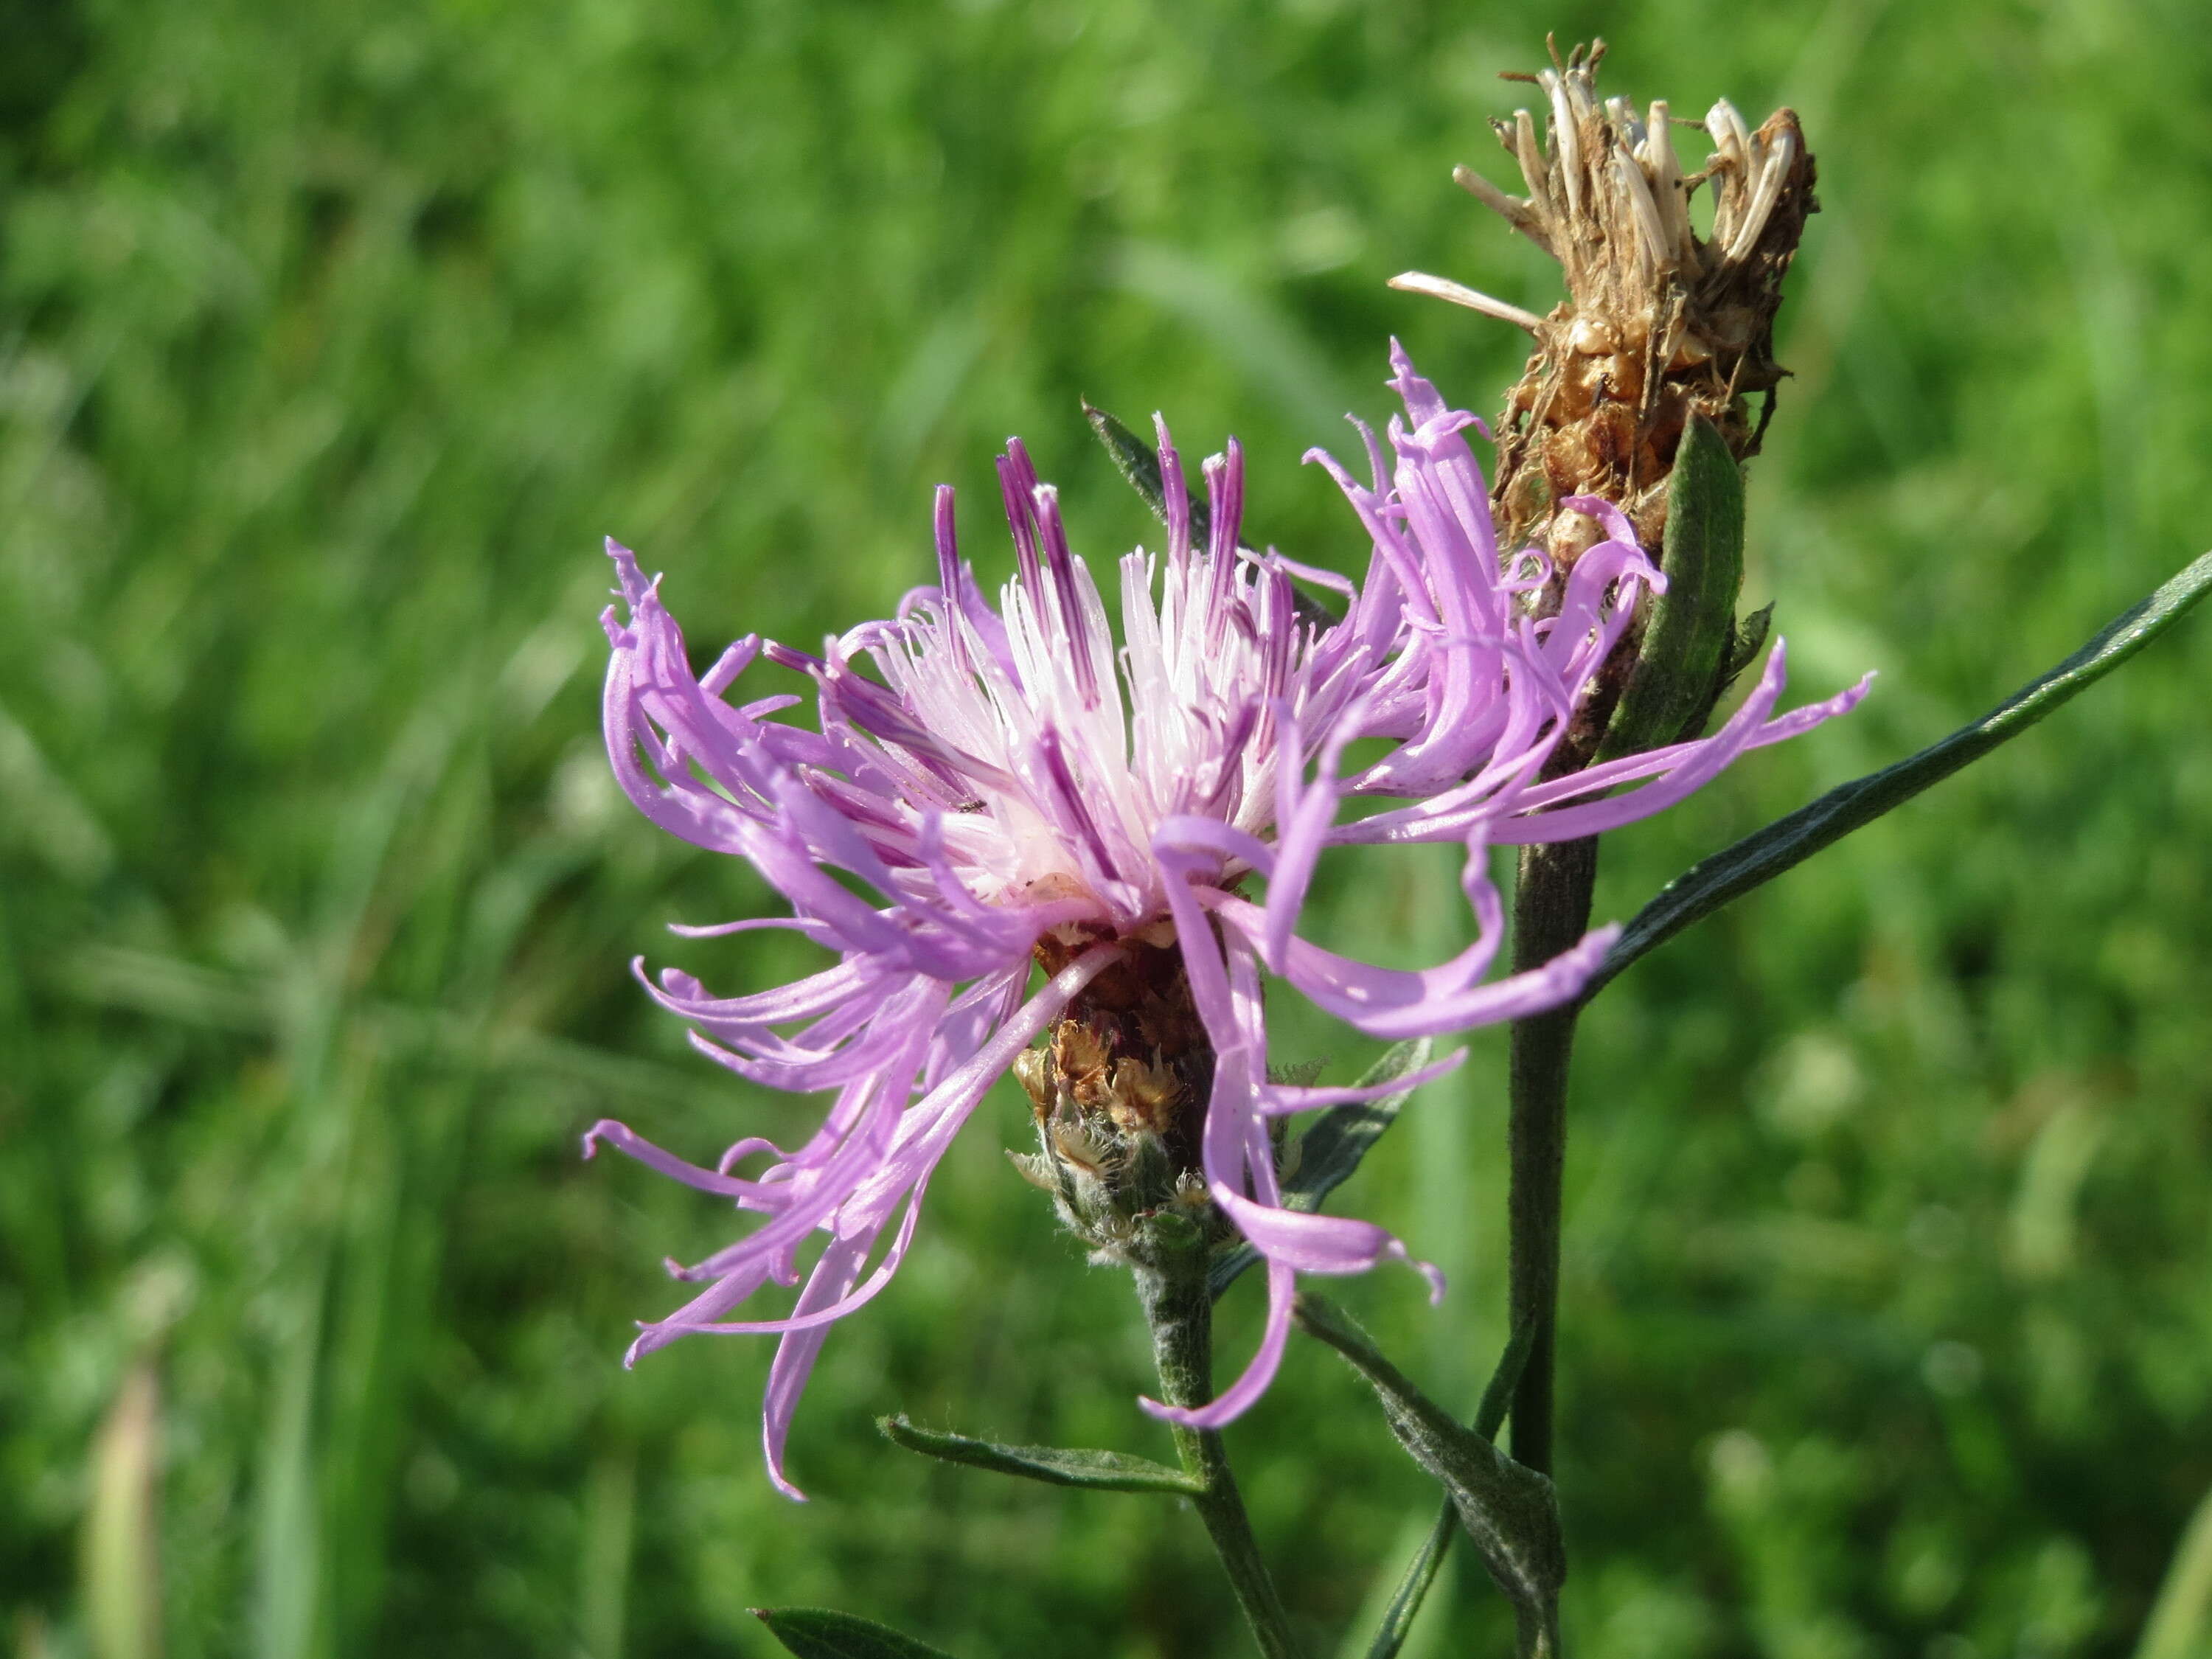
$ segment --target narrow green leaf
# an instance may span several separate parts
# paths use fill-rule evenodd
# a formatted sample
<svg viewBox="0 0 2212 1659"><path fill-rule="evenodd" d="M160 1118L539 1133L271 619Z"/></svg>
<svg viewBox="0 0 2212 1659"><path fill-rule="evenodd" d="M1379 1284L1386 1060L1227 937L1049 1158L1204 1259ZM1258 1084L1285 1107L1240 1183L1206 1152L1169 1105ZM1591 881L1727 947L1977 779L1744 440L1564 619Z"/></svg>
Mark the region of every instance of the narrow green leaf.
<svg viewBox="0 0 2212 1659"><path fill-rule="evenodd" d="M1352 1103L1328 1108L1318 1115L1300 1139L1297 1166L1282 1185L1285 1206L1305 1212L1317 1211L1326 1197L1353 1173L1362 1159L1393 1123L1414 1090L1407 1086L1370 1102ZM1419 1038L1393 1045L1360 1079L1356 1087L1374 1087L1417 1071L1428 1064L1434 1048L1430 1039Z"/></svg>
<svg viewBox="0 0 2212 1659"><path fill-rule="evenodd" d="M1158 453L1154 447L1109 412L1082 401L1085 418L1120 473L1164 525L1167 520L1165 487ZM1185 483L1194 544L1203 548L1210 532L1210 506Z"/></svg>
<svg viewBox="0 0 2212 1659"><path fill-rule="evenodd" d="M876 1622L825 1608L755 1608L750 1610L787 1651L801 1659L951 1659L945 1652Z"/></svg>
<svg viewBox="0 0 2212 1659"><path fill-rule="evenodd" d="M1152 516L1164 526L1168 520L1168 484L1159 474L1159 452L1103 410L1097 410L1084 398L1084 415L1113 462L1113 467L1152 511ZM1190 540L1199 546L1206 546L1206 533L1212 528L1212 512L1187 482L1183 486L1183 499L1190 502Z"/></svg>
<svg viewBox="0 0 2212 1659"><path fill-rule="evenodd" d="M1761 655L1770 635L1775 606L1772 601L1743 618L1734 631L1724 674L1719 690L1722 694Z"/></svg>
<svg viewBox="0 0 2212 1659"><path fill-rule="evenodd" d="M1163 525L1167 521L1165 484L1155 447L1110 413L1081 401L1085 418L1121 475ZM1187 469L1185 495L1188 508L1190 533L1194 545L1202 549L1206 544L1211 527L1210 505L1191 484ZM1301 588L1293 586L1293 600L1299 620L1324 629L1340 620L1329 608Z"/></svg>
<svg viewBox="0 0 2212 1659"><path fill-rule="evenodd" d="M2124 662L2166 630L2212 588L2212 553L2207 553L2109 625L2081 650L1982 717L1907 759L1842 786L1693 866L1666 887L1632 919L1583 991L1585 1001L1631 963L1680 931L1887 812L2016 736Z"/></svg>
<svg viewBox="0 0 2212 1659"><path fill-rule="evenodd" d="M1388 1130L1414 1090L1407 1087L1370 1102L1346 1103L1326 1109L1316 1116L1298 1141L1296 1167L1282 1184L1284 1207L1308 1212L1317 1212L1328 1194L1347 1179L1380 1137ZM1400 1042L1387 1051L1358 1081L1358 1087L1374 1087L1421 1068L1428 1063L1433 1048L1429 1038ZM1258 1257L1249 1244L1239 1243L1216 1260L1209 1270L1210 1290L1217 1299Z"/></svg>
<svg viewBox="0 0 2212 1659"><path fill-rule="evenodd" d="M1693 412L1684 431L1670 478L1661 564L1668 586L1655 597L1633 670L1610 719L1597 759L1610 760L1683 740L1702 729L1721 689L1735 633L1734 610L1743 575L1744 496L1741 470L1714 423Z"/></svg>
<svg viewBox="0 0 2212 1659"><path fill-rule="evenodd" d="M1295 1306L1299 1327L1338 1351L1375 1389L1391 1431L1413 1457L1445 1488L1461 1521L1493 1579L1514 1606L1522 1627L1524 1652L1553 1632L1558 1594L1566 1571L1564 1546L1553 1484L1542 1475L1516 1462L1482 1436L1432 1402L1370 1344L1343 1313L1322 1298L1302 1293Z"/></svg>
<svg viewBox="0 0 2212 1659"><path fill-rule="evenodd" d="M1366 1659L1395 1659L1408 1635L1414 1618L1434 1580L1456 1529L1457 1514L1455 1500L1448 1494L1423 1545L1404 1571L1367 1651ZM1513 1334L1485 1391L1472 1425L1474 1434L1493 1443L1506 1418L1515 1390L1533 1346L1534 1323L1525 1321Z"/></svg>
<svg viewBox="0 0 2212 1659"><path fill-rule="evenodd" d="M1009 1446L922 1429L903 1416L878 1419L878 1427L888 1438L915 1452L947 1461L1060 1486L1107 1491L1164 1492L1191 1497L1203 1493L1203 1483L1176 1468L1140 1457L1109 1450Z"/></svg>

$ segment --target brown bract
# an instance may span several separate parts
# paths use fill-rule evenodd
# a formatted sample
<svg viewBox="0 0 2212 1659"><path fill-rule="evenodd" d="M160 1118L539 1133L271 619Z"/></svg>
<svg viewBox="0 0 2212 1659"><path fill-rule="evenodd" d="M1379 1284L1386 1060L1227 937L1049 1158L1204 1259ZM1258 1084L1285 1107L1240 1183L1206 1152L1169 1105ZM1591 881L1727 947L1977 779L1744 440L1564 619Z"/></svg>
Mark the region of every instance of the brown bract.
<svg viewBox="0 0 2212 1659"><path fill-rule="evenodd" d="M1051 1089L1030 1088L1032 1101L1041 1121L1071 1103L1085 1118L1104 1120L1122 1134L1142 1133L1159 1137L1179 1169L1199 1164L1197 1137L1203 1104L1212 1087L1212 1051L1194 1005L1179 948L1125 939L1124 958L1100 974L1054 1024L1048 1049ZM1040 966L1051 975L1094 941L1086 938L1070 942L1048 934L1036 949Z"/></svg>

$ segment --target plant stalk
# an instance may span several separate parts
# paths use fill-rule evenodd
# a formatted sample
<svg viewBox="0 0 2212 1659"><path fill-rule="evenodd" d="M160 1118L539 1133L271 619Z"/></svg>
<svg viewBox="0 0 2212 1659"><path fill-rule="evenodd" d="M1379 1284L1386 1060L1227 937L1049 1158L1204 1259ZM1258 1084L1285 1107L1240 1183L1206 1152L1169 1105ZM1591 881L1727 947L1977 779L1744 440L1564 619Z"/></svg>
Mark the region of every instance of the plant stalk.
<svg viewBox="0 0 2212 1659"><path fill-rule="evenodd" d="M1218 1432L1169 1425L1183 1471L1203 1484L1192 1498L1266 1659L1303 1659L1303 1651L1291 1632L1288 1614L1261 1559ZM1185 1408L1204 1405L1212 1399L1211 1341L1212 1297L1209 1291L1204 1250L1193 1241L1193 1249L1158 1251L1154 1265L1138 1267L1133 1274L1152 1336L1164 1402Z"/></svg>
<svg viewBox="0 0 2212 1659"><path fill-rule="evenodd" d="M1567 1089L1577 1005L1516 1022L1510 1036L1509 1147L1510 1305L1512 1327L1529 1331L1529 1348L1511 1404L1511 1455L1523 1466L1548 1475L1553 1468L1553 1383ZM1523 848L1515 893L1512 953L1515 971L1538 967L1577 942L1587 930L1597 864L1596 837L1570 842Z"/></svg>

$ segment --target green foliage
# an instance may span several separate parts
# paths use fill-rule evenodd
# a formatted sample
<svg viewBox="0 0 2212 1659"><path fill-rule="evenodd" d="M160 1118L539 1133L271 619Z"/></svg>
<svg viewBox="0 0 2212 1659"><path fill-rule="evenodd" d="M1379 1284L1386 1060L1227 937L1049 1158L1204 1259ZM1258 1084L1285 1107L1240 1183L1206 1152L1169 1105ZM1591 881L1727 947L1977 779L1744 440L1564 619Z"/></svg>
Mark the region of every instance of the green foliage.
<svg viewBox="0 0 2212 1659"><path fill-rule="evenodd" d="M882 1625L852 1615L825 1609L803 1608L759 1608L754 1613L783 1647L799 1659L948 1659L940 1650L927 1645Z"/></svg>
<svg viewBox="0 0 2212 1659"><path fill-rule="evenodd" d="M1125 1281L1085 1267L998 1152L1025 1133L1018 1101L987 1103L942 1174L899 1281L828 1343L792 1448L811 1505L787 1505L758 1473L765 1341L690 1341L622 1372L630 1325L678 1298L655 1264L729 1237L728 1212L641 1170L574 1156L601 1114L696 1155L806 1119L695 1056L624 974L633 954L754 989L805 962L786 940L673 941L660 926L757 910L757 883L653 831L612 795L595 738L604 531L638 545L703 652L752 629L806 645L929 580L928 487L960 486L969 556L999 579L993 447L1024 432L1094 562L1155 533L1084 427L1079 400L1169 415L1189 455L1242 437L1258 533L1340 570L1363 558L1340 500L1298 454L1387 414L1385 337L1478 410L1518 373L1512 331L1382 287L1411 265L1547 309L1553 275L1449 185L1455 161L1509 176L1483 121L1528 95L1492 76L1601 26L1615 91L1800 109L1820 158L1821 202L1783 316L1784 404L1748 480L1747 602L1778 599L1798 701L1883 670L1863 709L1607 843L1598 915L1626 917L1694 860L1973 717L2212 541L2203 434L2212 428L2212 48L2180 0L1797 8L1117 3L830 5L73 0L0 18L0 1641L66 1655L145 1639L118 1586L157 1560L162 1652L211 1655L762 1652L751 1603L859 1601L961 1654L1218 1655L1243 1639L1193 1517L909 1458L866 1429L891 1410L1026 1443L1166 1446L1132 1403L1150 1376ZM2019 742L1683 935L1614 983L1582 1022L1568 1175L1559 1481L1570 1529L1569 1644L1596 1656L2130 1654L2212 1473L2205 940L2212 938L2212 636L2193 624ZM1382 1349L1458 1401L1503 1341L1501 1045L1486 1038L1364 1161L1358 1204L1452 1275L1441 1310L1391 1273L1344 1289ZM1365 1386L1297 1351L1266 1403L1229 1433L1259 1531L1299 1620L1334 1638L1432 1489L1382 1434L1344 1434ZM1432 963L1466 944L1452 858L1376 848L1324 864L1314 925L1331 947ZM1503 1605L1448 1567L1404 1651L1504 1650ZM1371 1058L1282 996L1283 1060ZM1222 1364L1249 1350L1251 1289L1223 1298ZM158 1479L125 1481L111 1423Z"/></svg>
<svg viewBox="0 0 2212 1659"><path fill-rule="evenodd" d="M1443 1488L1461 1522L1497 1585L1513 1605L1520 1627L1517 1650L1523 1656L1556 1654L1558 1598L1567 1565L1555 1488L1543 1474L1515 1462L1493 1444L1499 1416L1468 1426L1431 1400L1333 1304L1308 1292L1296 1304L1298 1327L1337 1351L1376 1392L1392 1433L1416 1462ZM1510 1384L1492 1396L1510 1398Z"/></svg>
<svg viewBox="0 0 2212 1659"><path fill-rule="evenodd" d="M951 1433L923 1430L902 1416L879 1419L878 1427L888 1438L910 1450L950 1462L1063 1486L1126 1492L1143 1492L1188 1496L1202 1490L1202 1482L1175 1468L1127 1454L1103 1449L1007 1446Z"/></svg>
<svg viewBox="0 0 2212 1659"><path fill-rule="evenodd" d="M1883 770L1839 787L1684 872L1630 922L1588 990L1591 995L1630 963L1678 932L1890 811L2022 732L2118 667L2172 626L2212 589L2212 553L2206 553L2106 628L2077 652L1976 720Z"/></svg>

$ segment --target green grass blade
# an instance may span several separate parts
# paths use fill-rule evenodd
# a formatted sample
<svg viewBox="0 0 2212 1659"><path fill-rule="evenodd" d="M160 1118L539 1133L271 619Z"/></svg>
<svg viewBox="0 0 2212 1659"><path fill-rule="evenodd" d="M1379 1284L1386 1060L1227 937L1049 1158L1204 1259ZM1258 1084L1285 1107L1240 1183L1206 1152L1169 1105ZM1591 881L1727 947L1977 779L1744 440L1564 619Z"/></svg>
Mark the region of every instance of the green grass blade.
<svg viewBox="0 0 2212 1659"><path fill-rule="evenodd" d="M95 1659L158 1659L162 1649L160 1579L160 1504L157 1483L161 1456L161 1392L151 1364L142 1364L126 1375L94 1441L82 1563L82 1603L89 1650Z"/></svg>
<svg viewBox="0 0 2212 1659"><path fill-rule="evenodd" d="M636 1526L636 1455L633 1446L624 1444L602 1453L593 1460L584 1489L580 1553L577 1577L577 1630L587 1659L619 1659L623 1649Z"/></svg>
<svg viewBox="0 0 2212 1659"><path fill-rule="evenodd" d="M2197 1659L2212 1651L2212 1492L2208 1492L2183 1534L2136 1652L2134 1659Z"/></svg>
<svg viewBox="0 0 2212 1659"><path fill-rule="evenodd" d="M2078 652L1980 718L1901 763L1844 785L1698 864L1667 886L1632 919L1584 991L1585 1001L1626 967L1680 931L1857 830L2016 736L2124 663L2179 621L2212 586L2212 553L2207 553L2109 625Z"/></svg>

